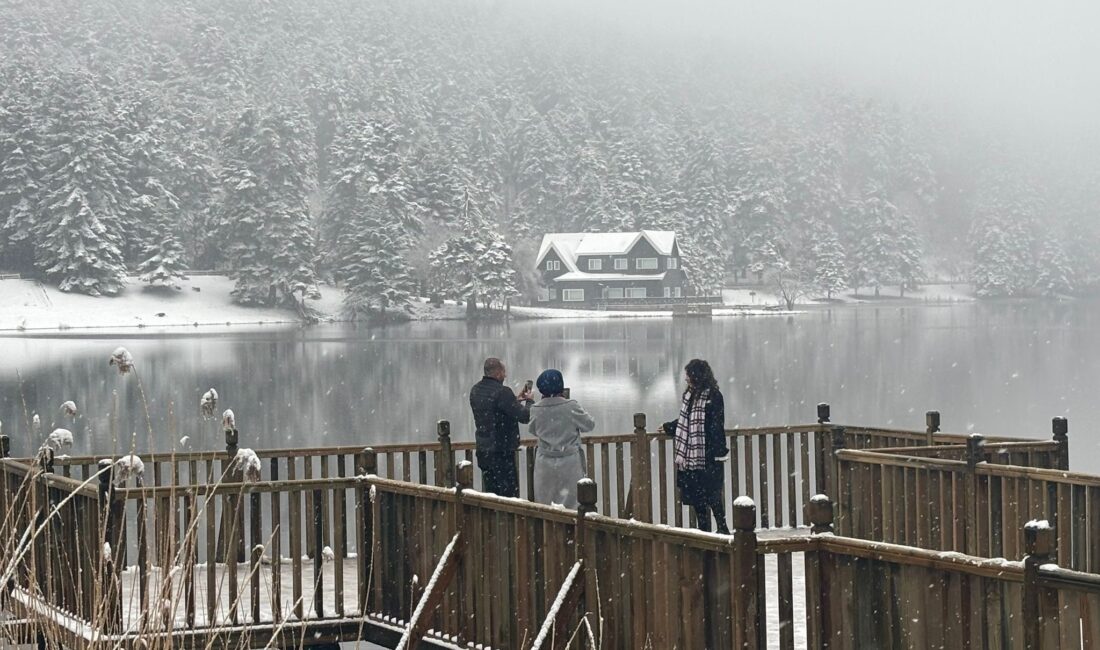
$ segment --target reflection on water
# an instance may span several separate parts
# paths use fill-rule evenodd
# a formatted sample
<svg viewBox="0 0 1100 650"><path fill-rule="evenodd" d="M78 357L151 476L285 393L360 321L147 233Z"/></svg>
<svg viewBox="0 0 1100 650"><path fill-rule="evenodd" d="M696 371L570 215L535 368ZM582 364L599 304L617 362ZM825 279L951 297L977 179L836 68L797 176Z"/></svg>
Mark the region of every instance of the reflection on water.
<svg viewBox="0 0 1100 650"><path fill-rule="evenodd" d="M524 322L507 324L430 323L384 328L341 326L201 337L0 338L0 417L18 455L34 449L26 413L40 412L46 433L52 423L76 431L75 453L114 451L113 427L125 448L135 432L137 449L170 449L185 434L192 448L222 448L218 422L201 420L197 403L211 385L221 393L219 408L235 409L244 447L307 446L432 440L437 419L451 419L456 439L472 438L466 391L478 378L484 356L502 356L516 385L547 367L560 367L575 395L598 420L597 432L628 432L633 412L646 411L652 424L675 416L682 364L696 355L710 360L727 393L727 425L756 426L812 421L816 402L829 401L836 420L921 429L924 410L941 409L945 430L1048 437L1050 417L1065 414L1070 420L1072 467L1100 473L1100 440L1091 430L1100 420L1100 405L1095 394L1100 384L1100 303L1007 303L940 307L838 309L788 317L669 321ZM126 345L136 357L138 375L119 376L106 362L116 345ZM76 423L65 420L57 408L70 398L83 410ZM112 392L118 391L117 423L112 427Z"/></svg>

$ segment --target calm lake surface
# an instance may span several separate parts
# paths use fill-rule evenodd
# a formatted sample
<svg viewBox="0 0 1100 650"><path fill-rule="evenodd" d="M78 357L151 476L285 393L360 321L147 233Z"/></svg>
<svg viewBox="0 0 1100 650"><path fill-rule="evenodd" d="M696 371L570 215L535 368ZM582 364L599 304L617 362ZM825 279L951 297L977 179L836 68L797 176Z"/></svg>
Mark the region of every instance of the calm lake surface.
<svg viewBox="0 0 1100 650"><path fill-rule="evenodd" d="M699 320L526 321L507 324L425 323L379 328L338 325L242 333L230 330L200 335L86 335L43 338L0 338L0 419L17 455L31 453L42 438L32 433L28 413L40 412L43 432L62 425L76 433L74 453L109 453L128 446L135 432L138 449L224 448L219 421L200 418L199 396L212 386L221 394L218 410L234 409L243 447L288 447L434 440L436 420L449 419L456 439L473 438L466 391L479 379L481 360L489 355L502 356L509 368L509 382L518 384L547 367L561 368L574 396L598 419L597 433L629 432L633 412L647 412L651 425L676 416L683 364L693 356L710 360L726 394L728 427L813 422L817 402L831 402L834 421L922 429L925 410L941 410L944 431L1049 437L1051 416L1069 417L1072 468L1100 474L1100 303L1013 303L843 308L797 315ZM122 376L106 364L112 349L124 344L134 355L138 373ZM59 413L59 404L72 398L82 411L75 422ZM118 395L117 418L112 418L115 391Z"/></svg>

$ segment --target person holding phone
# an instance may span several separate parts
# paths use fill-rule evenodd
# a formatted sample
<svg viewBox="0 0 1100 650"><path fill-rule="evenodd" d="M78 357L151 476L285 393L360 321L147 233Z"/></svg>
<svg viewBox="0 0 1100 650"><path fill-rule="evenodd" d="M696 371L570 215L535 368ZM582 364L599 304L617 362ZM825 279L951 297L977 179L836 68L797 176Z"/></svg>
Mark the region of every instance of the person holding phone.
<svg viewBox="0 0 1100 650"><path fill-rule="evenodd" d="M484 491L508 497L519 497L519 483L516 462L516 452L519 446L519 424L530 422L531 391L528 386L518 396L504 383L507 373L503 362L497 358L488 358L483 363L483 379L472 387L469 398L475 422L476 456L478 465L482 472Z"/></svg>
<svg viewBox="0 0 1100 650"><path fill-rule="evenodd" d="M585 461L580 435L594 430L595 421L577 402L565 396L564 380L561 372L550 368L539 375L536 384L543 398L531 406L530 433L538 439L535 464L535 501L546 504L556 504L575 509L578 504L576 491L578 481L585 476Z"/></svg>
<svg viewBox="0 0 1100 650"><path fill-rule="evenodd" d="M724 399L707 361L693 358L685 367L686 388L681 397L681 407L678 419L662 424L663 433L674 437L674 463L676 470L676 484L680 491L682 501L695 509L698 528L703 531L710 531L710 514L714 515L719 533L729 534L722 495L723 475L723 463L730 454L724 428Z"/></svg>

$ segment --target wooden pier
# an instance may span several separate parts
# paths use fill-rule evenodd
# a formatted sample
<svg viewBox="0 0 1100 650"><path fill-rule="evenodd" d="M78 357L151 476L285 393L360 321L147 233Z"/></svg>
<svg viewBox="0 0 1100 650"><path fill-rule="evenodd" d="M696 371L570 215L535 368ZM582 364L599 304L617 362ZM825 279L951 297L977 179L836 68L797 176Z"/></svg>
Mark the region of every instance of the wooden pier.
<svg viewBox="0 0 1100 650"><path fill-rule="evenodd" d="M1056 418L1048 441L938 433L938 417L930 413L925 431L833 426L824 404L814 425L728 430L732 458L726 465L726 498L733 535L699 533L675 494L670 438L647 431L646 418L637 414L631 434L583 438L589 478L580 483L578 511L531 503L535 445L527 439L518 452L523 500L478 493L471 444L452 442L448 423L441 421L437 443L256 451L264 466L259 477L239 465L236 432L228 432L226 451L143 455L144 477L116 483L112 458L8 458L4 443L0 495L4 570L0 632L6 641L80 648L298 648L362 639L396 648L792 648L923 647L1092 648L1100 645L1100 478L1068 471L1068 425Z"/></svg>

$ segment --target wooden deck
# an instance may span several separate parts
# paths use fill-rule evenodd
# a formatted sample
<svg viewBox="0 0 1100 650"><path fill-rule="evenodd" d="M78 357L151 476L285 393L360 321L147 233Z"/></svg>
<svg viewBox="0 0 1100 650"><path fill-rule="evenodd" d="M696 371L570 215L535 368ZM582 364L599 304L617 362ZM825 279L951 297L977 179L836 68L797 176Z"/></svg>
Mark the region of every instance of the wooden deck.
<svg viewBox="0 0 1100 650"><path fill-rule="evenodd" d="M731 536L687 530L692 521L671 486L668 438L648 433L640 415L631 434L585 438L590 479L579 486L581 509L574 511L476 492L470 446L451 442L444 422L436 444L260 451L264 475L247 479L234 462L237 435L227 436L227 451L160 456L146 453L147 481L117 487L91 458L1 461L5 549L14 548L13 532L40 525L6 601L13 614L26 620L9 624L12 640L37 631L73 647L133 647L160 638L178 647L299 647L365 638L388 647L577 648L828 647L1094 647L1100 637L1100 478L1067 472L1066 423L1055 421L1052 441L1016 440L910 431L831 426L827 411L817 425L729 431L732 460L725 467ZM528 441L518 455L525 496L533 484L533 451ZM1049 520L1053 526L1023 525L1032 518Z"/></svg>

